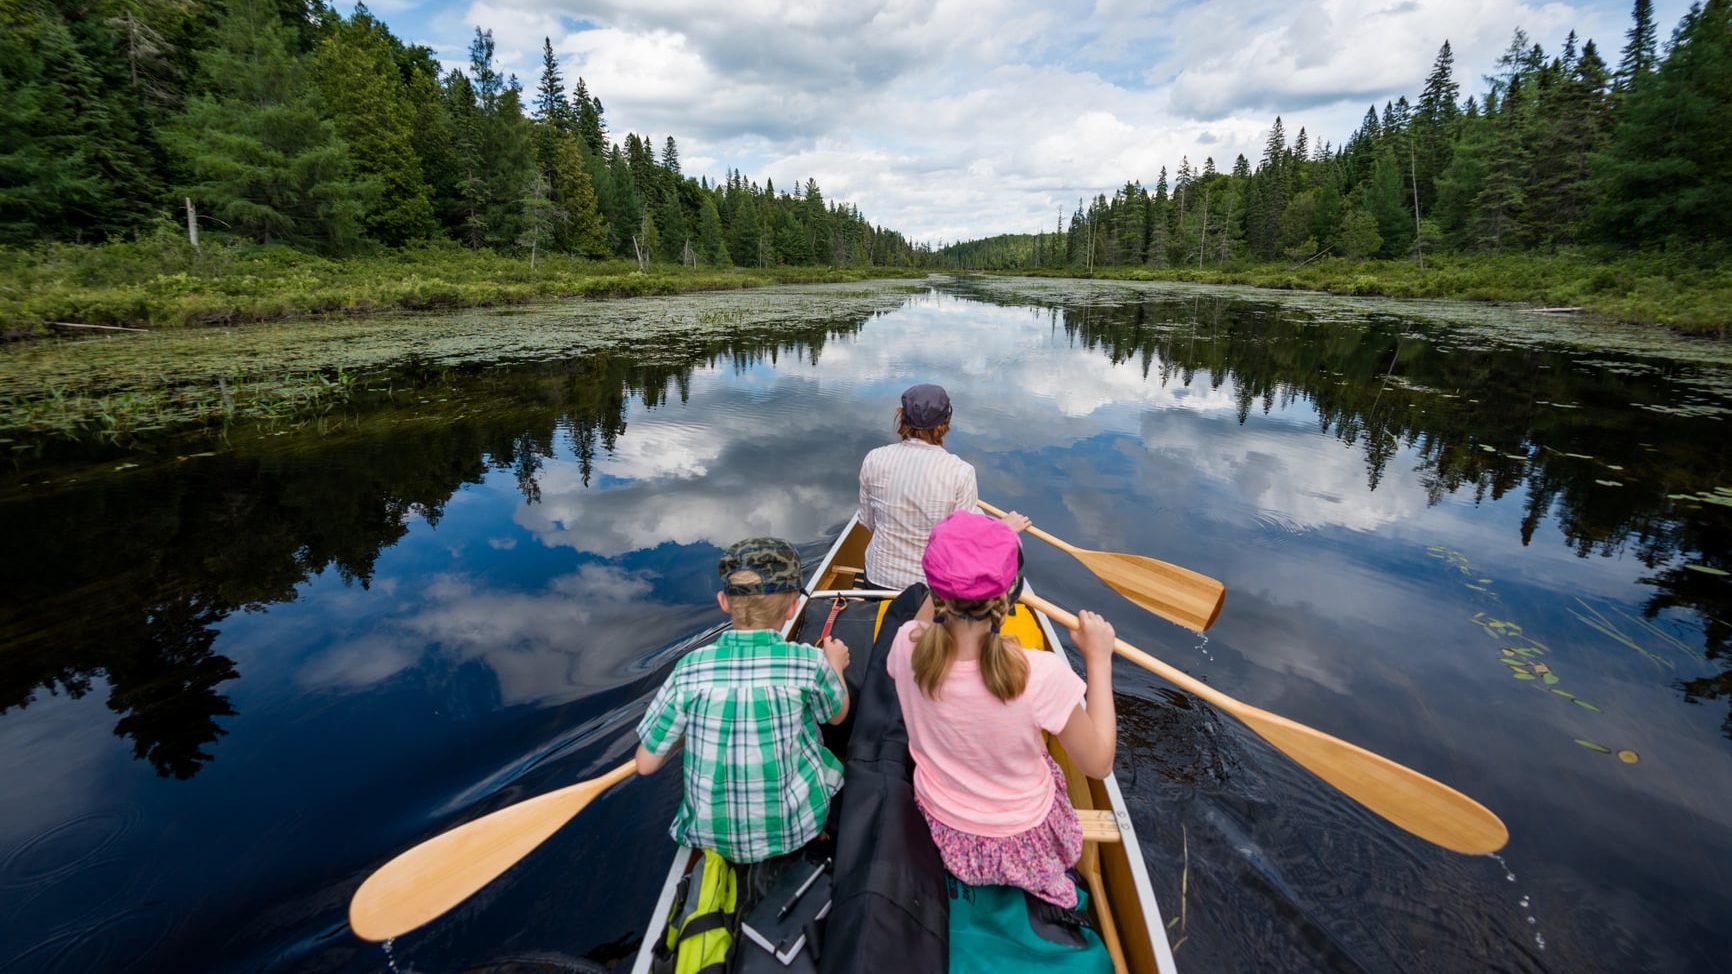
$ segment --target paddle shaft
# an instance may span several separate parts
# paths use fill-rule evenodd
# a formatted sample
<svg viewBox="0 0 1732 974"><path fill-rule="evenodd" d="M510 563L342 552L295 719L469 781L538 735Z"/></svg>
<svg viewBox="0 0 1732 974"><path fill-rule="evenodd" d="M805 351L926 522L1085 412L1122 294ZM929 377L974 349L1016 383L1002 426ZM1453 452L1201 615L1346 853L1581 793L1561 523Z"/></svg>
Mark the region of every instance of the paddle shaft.
<svg viewBox="0 0 1732 974"><path fill-rule="evenodd" d="M1039 539L1071 555L1115 591L1146 610L1193 631L1203 632L1216 621L1224 604L1225 586L1219 581L1186 568L1144 556L1080 548L1030 525L1025 530ZM1006 513L985 501L976 501L982 510L1002 518Z"/></svg>
<svg viewBox="0 0 1732 974"><path fill-rule="evenodd" d="M1239 719L1267 742L1334 787L1392 823L1432 843L1467 854L1493 853L1507 844L1508 830L1497 816L1471 798L1435 780L1374 753L1310 727L1244 703L1193 678L1120 639L1115 639L1114 652ZM1074 632L1080 625L1075 615L1025 590L1019 600Z"/></svg>
<svg viewBox="0 0 1732 974"><path fill-rule="evenodd" d="M1080 550L1066 542L1030 524L1025 530L1027 533L1056 547L1073 554ZM1003 518L1008 513L984 501L977 501L978 506L987 513L995 517Z"/></svg>

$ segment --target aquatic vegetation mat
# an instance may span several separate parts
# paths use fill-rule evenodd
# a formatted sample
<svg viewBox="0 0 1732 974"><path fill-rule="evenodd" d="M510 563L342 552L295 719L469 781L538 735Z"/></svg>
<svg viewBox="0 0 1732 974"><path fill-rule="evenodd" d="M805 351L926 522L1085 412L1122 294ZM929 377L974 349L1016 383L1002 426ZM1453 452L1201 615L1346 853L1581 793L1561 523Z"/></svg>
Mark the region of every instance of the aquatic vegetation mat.
<svg viewBox="0 0 1732 974"><path fill-rule="evenodd" d="M267 324L26 342L0 349L0 455L30 453L52 440L105 441L119 445L166 431L247 421L274 421L315 415L366 392L414 385L402 369L557 360L627 349L638 362L682 361L733 336L760 338L830 322L860 323L907 301L909 284L871 282L840 285L800 285L745 291L532 306L493 310Z"/></svg>

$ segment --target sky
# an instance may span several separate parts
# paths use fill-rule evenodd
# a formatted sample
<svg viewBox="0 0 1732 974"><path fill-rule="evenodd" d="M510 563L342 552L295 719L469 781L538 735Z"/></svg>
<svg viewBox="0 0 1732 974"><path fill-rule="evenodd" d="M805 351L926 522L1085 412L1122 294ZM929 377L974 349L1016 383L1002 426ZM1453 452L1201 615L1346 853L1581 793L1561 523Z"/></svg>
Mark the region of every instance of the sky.
<svg viewBox="0 0 1732 974"><path fill-rule="evenodd" d="M1110 192L1133 179L1153 187L1161 168L1212 158L1225 170L1241 152L1255 165L1277 115L1288 133L1341 143L1357 128L1367 108L1405 95L1415 102L1443 41L1450 41L1463 97L1477 93L1518 26L1554 54L1570 30L1596 41L1606 62L1615 66L1631 20L1628 0L1535 3L1500 0L1104 0L1093 3L978 0L376 0L368 6L404 40L430 46L448 67L464 67L476 26L493 31L500 66L532 90L540 76L542 39L550 38L569 86L581 75L603 104L610 133L676 138L684 173L715 178L732 169L787 190L815 178L827 200L852 202L869 221L931 244L1052 228L1086 196ZM1657 0L1655 10L1662 46L1688 5L1684 0Z"/></svg>

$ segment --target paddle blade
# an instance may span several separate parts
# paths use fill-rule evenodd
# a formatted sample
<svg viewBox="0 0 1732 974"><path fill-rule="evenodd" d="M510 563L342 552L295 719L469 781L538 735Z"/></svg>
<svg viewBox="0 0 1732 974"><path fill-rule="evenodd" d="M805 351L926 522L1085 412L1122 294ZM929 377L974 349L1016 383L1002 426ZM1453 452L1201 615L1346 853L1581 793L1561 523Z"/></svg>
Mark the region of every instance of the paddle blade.
<svg viewBox="0 0 1732 974"><path fill-rule="evenodd" d="M1224 603L1225 587L1217 580L1182 567L1147 557L1123 553L1073 549L1071 553L1103 581L1126 598L1149 611L1193 631L1202 632L1216 621Z"/></svg>
<svg viewBox="0 0 1732 974"><path fill-rule="evenodd" d="M1493 813L1473 799L1433 779L1382 756L1283 717L1243 705L1235 714L1251 729L1295 761L1381 817L1419 837L1443 847L1463 854L1488 854L1503 848L1509 837L1505 824Z"/></svg>
<svg viewBox="0 0 1732 974"><path fill-rule="evenodd" d="M630 761L603 776L578 783L499 810L444 833L406 851L375 871L357 890L350 904L349 922L357 935L369 941L382 941L407 933L444 914L518 862L588 805L594 798L635 771Z"/></svg>
<svg viewBox="0 0 1732 974"><path fill-rule="evenodd" d="M1418 772L1321 731L1243 703L1117 638L1114 653L1230 714L1314 774L1386 820L1429 842L1465 854L1486 854L1502 848L1508 842L1508 829L1493 813L1469 797ZM1076 615L1025 590L1019 600L1073 632L1079 627Z"/></svg>

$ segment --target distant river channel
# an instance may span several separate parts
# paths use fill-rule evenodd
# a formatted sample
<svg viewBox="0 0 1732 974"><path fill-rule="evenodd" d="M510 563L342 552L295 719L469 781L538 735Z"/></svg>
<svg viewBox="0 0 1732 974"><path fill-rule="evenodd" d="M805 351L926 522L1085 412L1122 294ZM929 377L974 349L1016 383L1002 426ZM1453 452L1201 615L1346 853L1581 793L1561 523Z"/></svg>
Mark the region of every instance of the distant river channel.
<svg viewBox="0 0 1732 974"><path fill-rule="evenodd" d="M949 447L976 467L982 497L1081 547L1151 555L1223 580L1229 593L1218 625L1200 637L1128 604L1071 557L1029 539L1029 576L1053 602L1105 612L1123 638L1238 699L1347 739L1461 789L1503 817L1512 839L1499 856L1462 856L1425 844L1324 785L1223 713L1121 661L1115 671L1120 741L1116 765L1181 970L1200 972L1732 972L1732 356L1725 347L1519 310L1153 284L940 278L531 308L345 325L371 358L331 375L364 390L314 414L237 418L227 429L46 446L7 432L0 505L0 971L450 971L591 969L627 958L643 933L670 854L675 774L617 787L499 881L441 920L382 949L348 932L346 902L362 879L397 852L490 810L608 770L629 754L636 717L681 652L716 631L714 570L720 548L743 535L780 534L816 559L855 510L859 458L889 439L898 392L917 381L946 385L957 408Z"/></svg>

